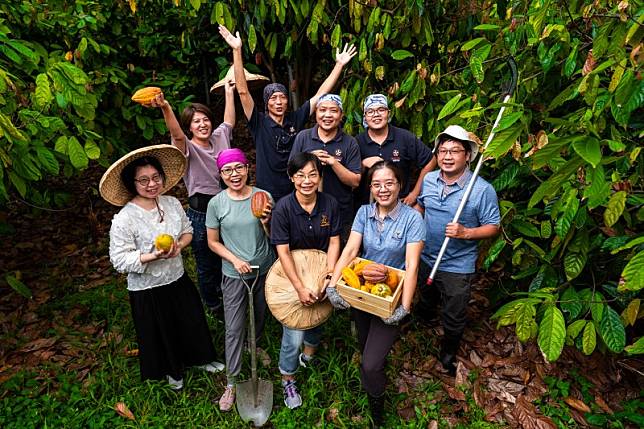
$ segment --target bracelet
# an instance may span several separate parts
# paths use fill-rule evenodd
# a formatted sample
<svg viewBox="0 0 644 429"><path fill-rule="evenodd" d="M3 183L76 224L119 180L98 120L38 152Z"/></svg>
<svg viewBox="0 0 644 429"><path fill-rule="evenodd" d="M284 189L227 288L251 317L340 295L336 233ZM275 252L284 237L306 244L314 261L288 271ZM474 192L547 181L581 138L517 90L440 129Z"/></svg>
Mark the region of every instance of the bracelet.
<svg viewBox="0 0 644 429"><path fill-rule="evenodd" d="M331 273L327 273L327 275L325 277L326 280L330 280L332 279L332 275Z"/></svg>

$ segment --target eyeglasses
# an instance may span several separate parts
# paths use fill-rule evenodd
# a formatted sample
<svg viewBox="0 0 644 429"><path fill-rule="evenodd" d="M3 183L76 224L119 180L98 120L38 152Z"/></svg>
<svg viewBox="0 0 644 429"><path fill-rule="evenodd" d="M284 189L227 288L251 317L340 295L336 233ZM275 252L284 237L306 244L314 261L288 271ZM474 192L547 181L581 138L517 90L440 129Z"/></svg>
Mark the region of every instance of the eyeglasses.
<svg viewBox="0 0 644 429"><path fill-rule="evenodd" d="M248 166L244 164L239 164L233 167L225 167L220 170L220 174L223 176L227 176L227 177L231 176L234 172L240 174L244 173Z"/></svg>
<svg viewBox="0 0 644 429"><path fill-rule="evenodd" d="M392 182L385 182L384 184L380 183L371 183L370 187L376 191L379 191L384 188L384 189L391 190L394 186L398 184L398 182L390 181Z"/></svg>
<svg viewBox="0 0 644 429"><path fill-rule="evenodd" d="M306 175L302 173L297 173L293 175L293 179L296 181L301 182L306 180L307 179L313 181L317 180L320 176L317 172L314 172L307 175Z"/></svg>
<svg viewBox="0 0 644 429"><path fill-rule="evenodd" d="M462 149L440 149L439 148L438 153L440 156L444 156L448 154L448 153L451 155L458 155L466 151Z"/></svg>
<svg viewBox="0 0 644 429"><path fill-rule="evenodd" d="M380 115L384 115L385 113L389 111L389 109L388 108L380 107L381 108L373 109L369 109L364 112L365 114L365 116L370 117L374 116L376 113Z"/></svg>
<svg viewBox="0 0 644 429"><path fill-rule="evenodd" d="M144 176L138 179L134 179L134 181L144 187L148 186L151 181L153 181L156 183L162 183L163 179L161 175L159 174L155 174L151 177Z"/></svg>

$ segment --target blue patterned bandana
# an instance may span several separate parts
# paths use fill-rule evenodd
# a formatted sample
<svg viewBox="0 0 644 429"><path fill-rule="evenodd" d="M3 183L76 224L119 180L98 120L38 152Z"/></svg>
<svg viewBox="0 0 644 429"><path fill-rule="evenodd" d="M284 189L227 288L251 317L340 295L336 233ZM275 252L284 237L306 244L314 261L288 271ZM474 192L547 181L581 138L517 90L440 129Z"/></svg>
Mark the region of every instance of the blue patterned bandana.
<svg viewBox="0 0 644 429"><path fill-rule="evenodd" d="M320 96L317 103L318 105L323 102L326 101L330 101L336 104L337 104L341 111L343 111L342 101L340 97L341 96L339 96L335 94L325 94L321 96Z"/></svg>
<svg viewBox="0 0 644 429"><path fill-rule="evenodd" d="M265 109L267 109L268 105L268 101L273 94L277 92L280 92L288 96L287 90L285 86L279 83L271 83L266 85L263 91L263 97Z"/></svg>
<svg viewBox="0 0 644 429"><path fill-rule="evenodd" d="M363 107L363 124L362 122L363 128L367 129L368 128L366 120L366 116L364 113L366 110L379 107L383 107L388 108L388 104L387 97L382 94L371 94L365 99ZM389 116L388 121L389 123L391 120L391 116Z"/></svg>

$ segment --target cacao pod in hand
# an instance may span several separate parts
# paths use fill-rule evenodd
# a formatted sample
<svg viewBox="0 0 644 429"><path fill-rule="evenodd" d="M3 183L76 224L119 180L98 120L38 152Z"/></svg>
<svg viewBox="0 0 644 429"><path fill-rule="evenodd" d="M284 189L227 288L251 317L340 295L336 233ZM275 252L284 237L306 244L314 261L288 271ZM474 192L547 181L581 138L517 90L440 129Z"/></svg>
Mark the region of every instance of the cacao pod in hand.
<svg viewBox="0 0 644 429"><path fill-rule="evenodd" d="M264 215L264 211L267 207L270 202L269 197L267 193L262 191L259 191L252 195L251 202L251 210L254 217L258 218L262 218Z"/></svg>
<svg viewBox="0 0 644 429"><path fill-rule="evenodd" d="M387 278L387 274L388 270L384 265L376 263L371 263L363 268L362 273L363 278L367 281L371 283L378 283L385 282Z"/></svg>
<svg viewBox="0 0 644 429"><path fill-rule="evenodd" d="M131 99L136 102L140 104L145 105L150 104L155 97L163 91L158 87L145 87L138 90L132 95Z"/></svg>

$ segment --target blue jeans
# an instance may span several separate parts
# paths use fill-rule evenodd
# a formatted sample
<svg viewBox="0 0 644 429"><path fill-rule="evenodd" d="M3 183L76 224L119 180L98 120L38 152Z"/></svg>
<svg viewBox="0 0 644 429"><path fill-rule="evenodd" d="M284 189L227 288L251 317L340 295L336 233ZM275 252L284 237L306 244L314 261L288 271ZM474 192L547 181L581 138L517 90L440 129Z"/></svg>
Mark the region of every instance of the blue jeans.
<svg viewBox="0 0 644 429"><path fill-rule="evenodd" d="M199 288L202 300L206 306L212 309L216 309L221 308L222 304L221 279L222 281L221 262L221 258L208 247L206 228L205 222L206 218L206 213L193 210L192 208L188 208L187 213L187 217L191 220L193 228L193 236L191 245L196 264Z"/></svg>
<svg viewBox="0 0 644 429"><path fill-rule="evenodd" d="M286 375L294 375L299 365L300 346L303 344L310 347L317 348L319 345L322 333L322 326L318 326L307 330L299 330L291 329L283 325L283 332L279 360L279 369L281 374Z"/></svg>

